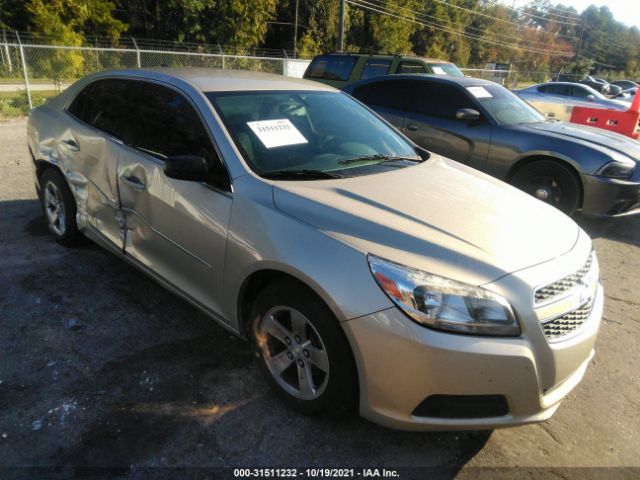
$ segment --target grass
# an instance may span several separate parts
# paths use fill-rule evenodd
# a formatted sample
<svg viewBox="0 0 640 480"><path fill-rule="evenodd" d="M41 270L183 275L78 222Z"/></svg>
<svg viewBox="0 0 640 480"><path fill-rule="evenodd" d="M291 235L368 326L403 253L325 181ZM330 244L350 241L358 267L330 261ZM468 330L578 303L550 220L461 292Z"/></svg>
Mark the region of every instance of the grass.
<svg viewBox="0 0 640 480"><path fill-rule="evenodd" d="M0 120L3 119L19 117L28 115L29 111L29 105L27 95L25 91L19 91L15 92L0 92ZM49 91L42 91L32 92L31 95L32 103L34 108L44 103L47 98L57 95L58 91L53 90Z"/></svg>

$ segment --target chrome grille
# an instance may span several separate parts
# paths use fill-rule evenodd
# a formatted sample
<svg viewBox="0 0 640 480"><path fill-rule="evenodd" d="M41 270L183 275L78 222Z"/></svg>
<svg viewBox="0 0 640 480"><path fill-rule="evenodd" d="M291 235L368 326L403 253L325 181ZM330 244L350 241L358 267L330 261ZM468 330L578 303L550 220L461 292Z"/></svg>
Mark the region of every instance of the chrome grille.
<svg viewBox="0 0 640 480"><path fill-rule="evenodd" d="M534 301L536 306L546 302L567 292L579 284L584 277L590 272L593 262L594 252L591 252L584 266L574 273L552 283L538 289L534 293Z"/></svg>
<svg viewBox="0 0 640 480"><path fill-rule="evenodd" d="M581 326L588 320L593 306L593 299L589 299L589 301L580 307L561 316L546 322L542 324L542 326L545 336L550 340L567 335Z"/></svg>

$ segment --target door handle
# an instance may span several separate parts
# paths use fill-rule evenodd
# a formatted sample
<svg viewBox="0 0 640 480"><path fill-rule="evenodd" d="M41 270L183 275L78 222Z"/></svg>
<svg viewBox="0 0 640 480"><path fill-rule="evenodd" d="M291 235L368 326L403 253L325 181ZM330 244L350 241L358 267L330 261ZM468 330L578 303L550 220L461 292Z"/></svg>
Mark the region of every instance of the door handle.
<svg viewBox="0 0 640 480"><path fill-rule="evenodd" d="M413 131L417 131L419 129L418 125L414 124L408 124L407 127L408 130Z"/></svg>
<svg viewBox="0 0 640 480"><path fill-rule="evenodd" d="M74 139L73 138L63 139L62 143L64 143L69 150L74 151L78 151L80 150L80 146L78 142Z"/></svg>
<svg viewBox="0 0 640 480"><path fill-rule="evenodd" d="M138 178L134 176L120 176L121 180L131 188L137 191L142 191L146 189L146 185L143 181Z"/></svg>

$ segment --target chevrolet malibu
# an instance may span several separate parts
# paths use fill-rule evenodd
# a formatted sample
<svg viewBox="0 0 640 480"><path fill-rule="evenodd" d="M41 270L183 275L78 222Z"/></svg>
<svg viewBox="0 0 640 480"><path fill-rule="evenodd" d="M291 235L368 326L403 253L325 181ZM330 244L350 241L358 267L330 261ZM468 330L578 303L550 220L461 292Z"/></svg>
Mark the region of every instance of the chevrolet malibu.
<svg viewBox="0 0 640 480"><path fill-rule="evenodd" d="M51 233L61 245L74 246L84 235L143 271L236 334L252 340L263 375L286 404L305 414L337 413L356 403L362 416L390 427L416 430L502 427L545 420L555 412L563 398L579 383L593 354L604 302L597 261L590 238L566 215L503 183L466 166L421 149L364 106L332 87L287 77L237 71L159 69L104 72L83 79L31 113L27 129L37 188Z"/></svg>

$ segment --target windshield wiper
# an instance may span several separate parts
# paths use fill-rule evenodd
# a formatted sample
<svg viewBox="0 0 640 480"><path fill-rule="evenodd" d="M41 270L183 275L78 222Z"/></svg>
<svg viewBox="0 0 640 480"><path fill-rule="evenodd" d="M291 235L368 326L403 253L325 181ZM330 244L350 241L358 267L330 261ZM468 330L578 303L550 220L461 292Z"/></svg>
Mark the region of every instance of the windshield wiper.
<svg viewBox="0 0 640 480"><path fill-rule="evenodd" d="M419 163L425 160L420 158L404 157L400 156L396 157L387 155L379 154L374 155L362 156L344 160L340 161L339 163L344 165L349 164L368 161L374 161L379 160L378 163L382 163L403 161L407 161Z"/></svg>
<svg viewBox="0 0 640 480"><path fill-rule="evenodd" d="M298 170L277 170L264 172L260 174L263 178L272 179L298 179L302 180L307 179L322 179L343 178L343 176L335 173L317 170L303 169Z"/></svg>

